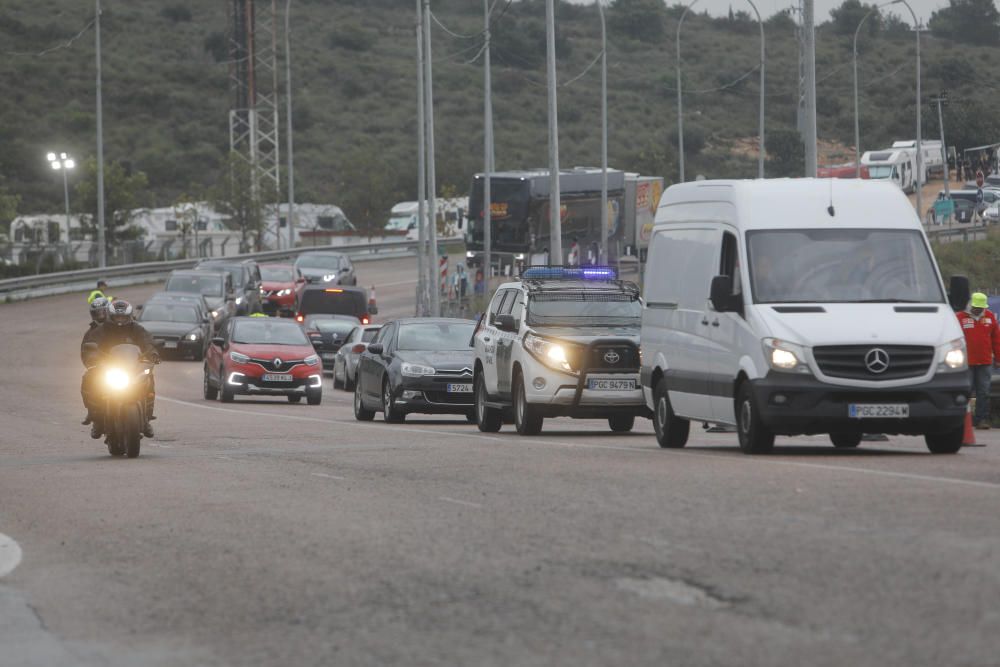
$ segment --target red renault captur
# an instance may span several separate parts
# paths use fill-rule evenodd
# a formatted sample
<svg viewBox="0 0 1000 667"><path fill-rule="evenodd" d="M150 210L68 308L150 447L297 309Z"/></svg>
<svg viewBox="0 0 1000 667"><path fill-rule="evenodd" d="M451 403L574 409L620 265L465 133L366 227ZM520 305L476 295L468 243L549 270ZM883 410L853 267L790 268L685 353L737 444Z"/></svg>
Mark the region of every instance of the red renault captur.
<svg viewBox="0 0 1000 667"><path fill-rule="evenodd" d="M320 405L322 397L322 366L319 358L301 327L293 320L263 317L234 317L228 322L220 336L213 338L205 359L204 372L204 396L207 401L219 398L224 402L232 402L235 395L287 396L288 402L299 403L304 395L309 405Z"/></svg>
<svg viewBox="0 0 1000 667"><path fill-rule="evenodd" d="M290 317L294 316L298 296L307 281L296 266L289 264L261 264L260 269L262 281L260 289L263 312L269 315L278 315L284 317Z"/></svg>

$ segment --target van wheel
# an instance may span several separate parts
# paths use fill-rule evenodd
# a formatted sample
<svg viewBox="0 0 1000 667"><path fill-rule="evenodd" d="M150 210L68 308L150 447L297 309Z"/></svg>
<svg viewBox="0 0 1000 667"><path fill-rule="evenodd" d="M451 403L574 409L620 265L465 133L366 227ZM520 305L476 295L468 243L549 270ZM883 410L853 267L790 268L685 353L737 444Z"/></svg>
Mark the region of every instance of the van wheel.
<svg viewBox="0 0 1000 667"><path fill-rule="evenodd" d="M860 443L862 438L862 434L844 433L831 433L829 436L832 443L836 448L856 448Z"/></svg>
<svg viewBox="0 0 1000 667"><path fill-rule="evenodd" d="M930 433L925 435L925 444L930 452L936 454L952 454L956 453L961 449L964 437L964 425L946 432L936 433Z"/></svg>
<svg viewBox="0 0 1000 667"><path fill-rule="evenodd" d="M635 416L633 415L617 415L609 418L608 420L610 428L613 432L629 432L634 428Z"/></svg>
<svg viewBox="0 0 1000 667"><path fill-rule="evenodd" d="M660 379L654 390L654 428L658 444L662 448L681 448L686 445L690 430L690 422L675 415L670 404L665 379Z"/></svg>
<svg viewBox="0 0 1000 667"><path fill-rule="evenodd" d="M499 409L489 407L486 405L487 397L485 386L485 382L481 373L475 378L474 390L476 419L477 427L481 432L492 433L498 432L501 428L503 415Z"/></svg>
<svg viewBox="0 0 1000 667"><path fill-rule="evenodd" d="M775 435L765 427L760 417L749 382L743 382L740 386L737 394L736 415L739 443L741 450L746 454L763 454L772 451L774 443Z"/></svg>
<svg viewBox="0 0 1000 667"><path fill-rule="evenodd" d="M523 436L536 435L541 432L544 419L536 409L527 402L523 379L519 374L514 380L514 410L515 426L518 433Z"/></svg>

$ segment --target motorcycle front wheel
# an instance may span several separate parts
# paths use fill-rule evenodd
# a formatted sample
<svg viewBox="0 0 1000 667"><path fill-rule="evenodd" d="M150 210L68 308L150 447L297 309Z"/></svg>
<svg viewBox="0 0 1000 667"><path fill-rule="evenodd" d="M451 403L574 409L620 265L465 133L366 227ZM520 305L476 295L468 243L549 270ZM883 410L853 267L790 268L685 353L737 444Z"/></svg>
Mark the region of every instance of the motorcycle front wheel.
<svg viewBox="0 0 1000 667"><path fill-rule="evenodd" d="M140 409L136 403L131 405L124 406L122 410L122 433L125 449L125 453L128 458L137 458L140 452L140 445L142 426L142 417Z"/></svg>

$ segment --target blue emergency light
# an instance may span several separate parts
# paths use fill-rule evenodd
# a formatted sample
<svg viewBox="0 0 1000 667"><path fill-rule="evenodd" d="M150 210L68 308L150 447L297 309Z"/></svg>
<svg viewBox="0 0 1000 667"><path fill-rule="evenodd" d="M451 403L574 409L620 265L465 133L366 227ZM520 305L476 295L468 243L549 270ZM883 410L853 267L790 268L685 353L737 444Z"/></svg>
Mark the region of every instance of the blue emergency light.
<svg viewBox="0 0 1000 667"><path fill-rule="evenodd" d="M549 266L536 266L525 269L521 276L525 280L598 280L609 281L617 279L617 272L613 267L603 266L573 267Z"/></svg>

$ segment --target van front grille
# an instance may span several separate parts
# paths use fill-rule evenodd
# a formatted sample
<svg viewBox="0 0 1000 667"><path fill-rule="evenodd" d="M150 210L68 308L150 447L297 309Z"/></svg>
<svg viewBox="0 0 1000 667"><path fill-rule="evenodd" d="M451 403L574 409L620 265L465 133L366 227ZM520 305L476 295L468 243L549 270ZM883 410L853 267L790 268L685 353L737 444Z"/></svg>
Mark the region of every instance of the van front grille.
<svg viewBox="0 0 1000 667"><path fill-rule="evenodd" d="M827 376L848 379L880 381L919 377L927 374L934 357L934 348L929 346L883 345L847 345L843 346L820 346L813 349L814 357L821 371Z"/></svg>

